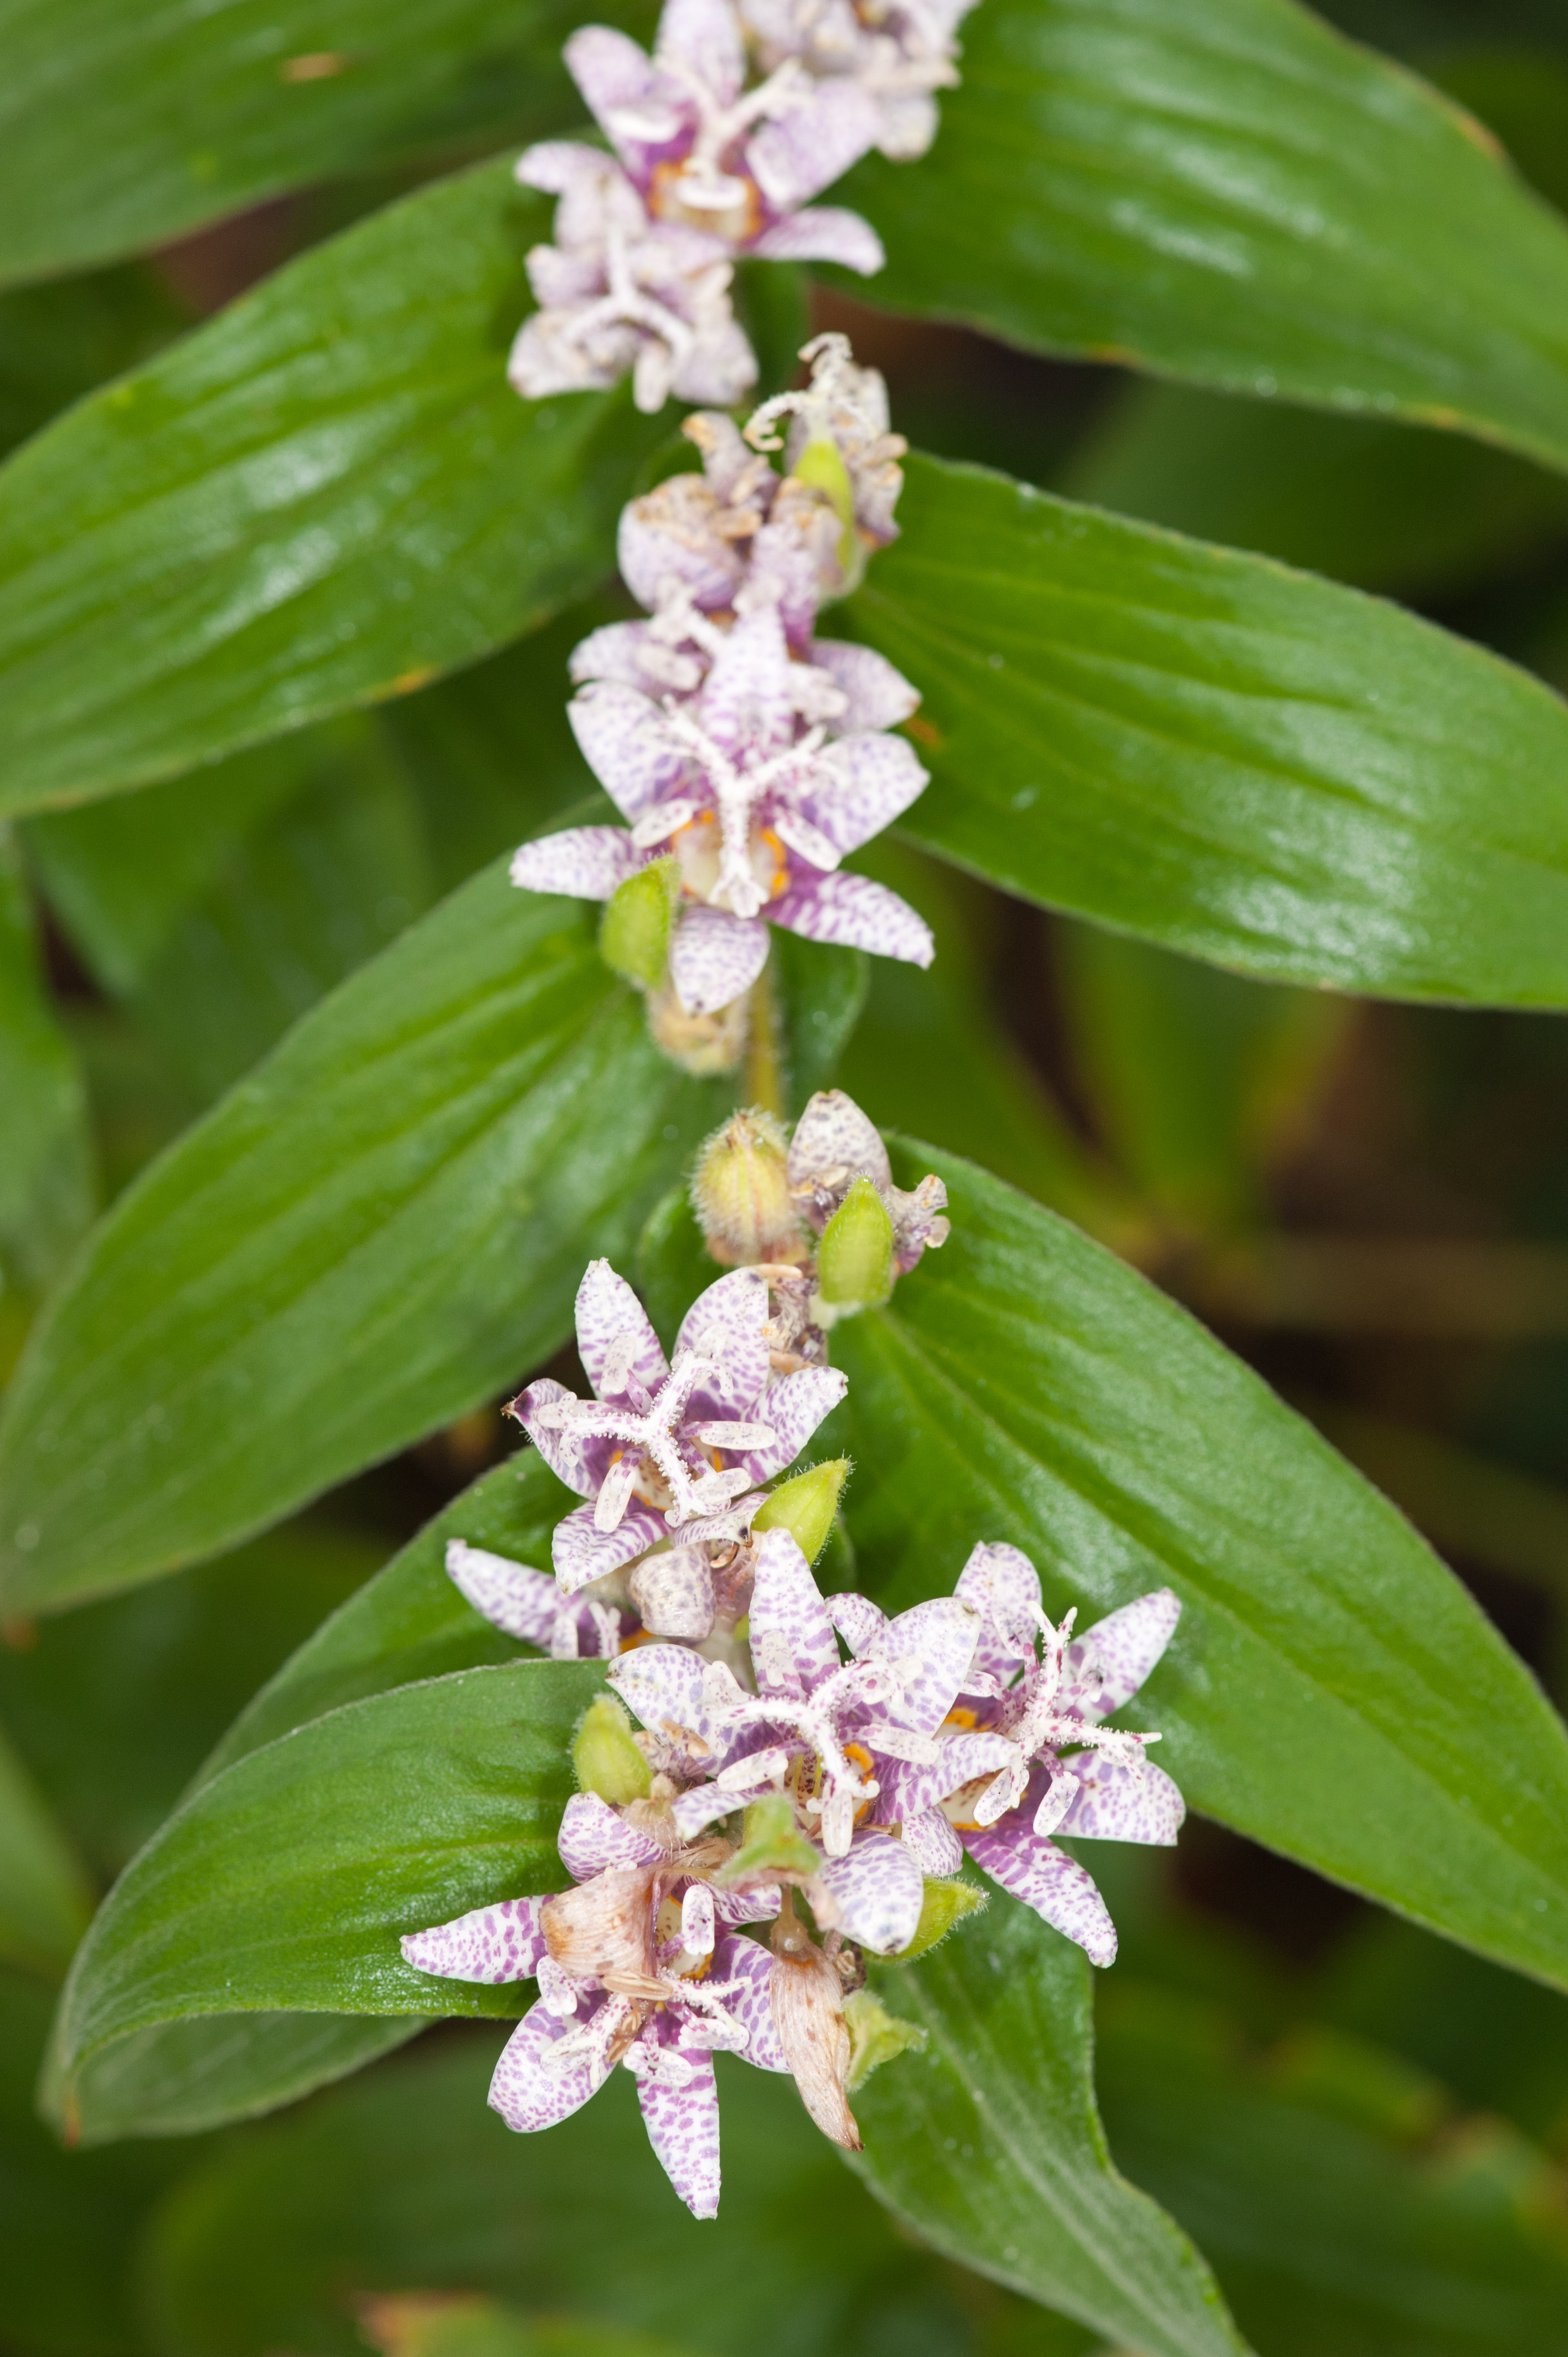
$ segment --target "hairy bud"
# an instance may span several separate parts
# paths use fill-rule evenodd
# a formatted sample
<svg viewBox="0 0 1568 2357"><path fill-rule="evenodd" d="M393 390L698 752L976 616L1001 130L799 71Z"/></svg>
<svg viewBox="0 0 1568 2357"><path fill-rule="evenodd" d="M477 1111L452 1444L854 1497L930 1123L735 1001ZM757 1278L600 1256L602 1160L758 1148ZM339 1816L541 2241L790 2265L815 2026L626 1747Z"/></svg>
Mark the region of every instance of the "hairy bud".
<svg viewBox="0 0 1568 2357"><path fill-rule="evenodd" d="M796 1258L802 1243L800 1218L790 1192L784 1131L774 1116L757 1107L737 1113L705 1141L697 1157L691 1182L691 1200L711 1256L726 1266Z"/></svg>
<svg viewBox="0 0 1568 2357"><path fill-rule="evenodd" d="M613 969L645 990L658 989L664 980L672 932L681 898L681 873L679 861L669 856L650 863L621 883L607 904L599 930L599 952Z"/></svg>
<svg viewBox="0 0 1568 2357"><path fill-rule="evenodd" d="M910 2047L923 2050L929 2037L925 2028L889 2014L871 1989L862 1986L845 1998L843 2013L852 2048L845 2090L854 2093L876 2069Z"/></svg>
<svg viewBox="0 0 1568 2357"><path fill-rule="evenodd" d="M921 1910L914 1936L895 1960L900 1964L911 1962L941 1943L963 1918L984 1910L989 1901L984 1890L963 1879L929 1877L925 1879Z"/></svg>
<svg viewBox="0 0 1568 2357"><path fill-rule="evenodd" d="M855 1177L843 1200L823 1231L818 1252L818 1291L822 1301L843 1311L878 1306L888 1298L893 1281L894 1224L878 1189L867 1176Z"/></svg>
<svg viewBox="0 0 1568 2357"><path fill-rule="evenodd" d="M573 1764L579 1786L617 1808L649 1794L651 1770L635 1741L628 1715L613 1696L601 1694L586 1709L573 1745Z"/></svg>
<svg viewBox="0 0 1568 2357"><path fill-rule="evenodd" d="M850 1469L850 1459L843 1457L812 1467L779 1485L769 1495L752 1521L754 1534L779 1527L788 1530L809 1564L814 1563L824 1546L835 1518L843 1485Z"/></svg>

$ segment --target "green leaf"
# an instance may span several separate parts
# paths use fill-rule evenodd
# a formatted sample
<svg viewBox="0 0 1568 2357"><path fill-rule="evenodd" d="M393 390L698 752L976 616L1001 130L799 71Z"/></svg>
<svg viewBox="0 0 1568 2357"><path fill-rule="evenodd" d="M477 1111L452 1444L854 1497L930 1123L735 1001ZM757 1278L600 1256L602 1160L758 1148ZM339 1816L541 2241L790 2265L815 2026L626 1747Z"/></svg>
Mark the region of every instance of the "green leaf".
<svg viewBox="0 0 1568 2357"><path fill-rule="evenodd" d="M327 13L312 0L236 0L216 10L191 0L157 11L92 0L51 8L41 0L7 0L0 17L10 68L0 121L0 147L6 158L0 278L40 276L155 244L288 188L464 144L525 136L575 121L580 111L557 56L575 12L548 0L343 0ZM649 32L650 11L611 0L599 16Z"/></svg>
<svg viewBox="0 0 1568 2357"><path fill-rule="evenodd" d="M0 1438L0 1585L10 1607L52 1607L111 1590L228 1546L321 1490L492 1396L564 1340L583 1264L628 1253L646 1210L715 1112L716 1097L679 1076L646 1039L640 1003L612 981L579 910L553 898L516 893L495 868L480 875L311 1011L265 1062L135 1185L102 1222L15 1379Z"/></svg>
<svg viewBox="0 0 1568 2357"><path fill-rule="evenodd" d="M1132 1984L1111 1986L1101 2020L1099 2077L1106 2122L1118 2158L1204 2241L1244 2326L1273 2357L1509 2357L1525 2349L1551 2357L1568 2350L1568 2253L1551 2221L1561 2199L1557 2176L1542 2155L1496 2121L1444 2121L1445 2093L1379 2047L1305 2028L1267 2057L1248 2057L1213 2007Z"/></svg>
<svg viewBox="0 0 1568 2357"><path fill-rule="evenodd" d="M5 1732L0 1727L0 1961L51 1975L62 1973L91 1914L91 1897L84 1875L64 1834L36 1789Z"/></svg>
<svg viewBox="0 0 1568 2357"><path fill-rule="evenodd" d="M999 1894L984 1915L912 1967L878 1976L889 2009L927 2029L929 2044L879 2072L856 2095L856 2115L866 2146L857 2168L883 2201L936 2248L1152 2357L1230 2357L1241 2348L1206 2264L1170 2220L1112 2167L1094 2104L1090 1969L1082 1953L1015 1900Z"/></svg>
<svg viewBox="0 0 1568 2357"><path fill-rule="evenodd" d="M144 362L189 324L189 317L152 265L134 264L41 287L15 289L0 296L0 453L11 449L72 402L110 378Z"/></svg>
<svg viewBox="0 0 1568 2357"><path fill-rule="evenodd" d="M143 371L88 399L0 469L0 684L7 715L0 813L79 802L166 776L347 706L401 694L527 630L609 572L616 516L662 427L633 412L628 392L522 403L504 378L508 339L528 305L521 256L548 229L549 203L516 188L504 158L424 189L302 256Z"/></svg>
<svg viewBox="0 0 1568 2357"><path fill-rule="evenodd" d="M489 2299L461 2295L403 2293L371 2302L361 2321L368 2340L387 2357L683 2357L673 2343L588 2322L558 2319L533 2319Z"/></svg>
<svg viewBox="0 0 1568 2357"><path fill-rule="evenodd" d="M892 1304L835 1331L835 1356L849 1375L848 1448L859 1466L847 1512L862 1566L897 1603L947 1591L977 1540L1011 1540L1036 1561L1052 1615L1076 1602L1083 1620L1166 1584L1185 1606L1171 1650L1135 1704L1135 1723L1162 1729L1160 1758L1194 1807L1460 1942L1559 1986L1568 1986L1568 1736L1532 1679L1460 1586L1388 1503L1187 1314L1097 1245L972 1166L913 1145L897 1157L902 1185L933 1166L950 1188L952 1235L897 1287Z"/></svg>
<svg viewBox="0 0 1568 2357"><path fill-rule="evenodd" d="M1061 501L978 468L913 459L898 542L881 555L845 613L924 693L913 732L934 780L902 823L917 839L1010 890L1260 976L1404 997L1542 1006L1568 1002L1568 875L1554 780L1568 770L1568 708L1538 681L1400 609L1251 556L1211 548Z"/></svg>
<svg viewBox="0 0 1568 2357"><path fill-rule="evenodd" d="M894 309L962 320L1030 349L1112 360L1241 392L1456 427L1568 466L1568 229L1515 177L1483 127L1404 70L1347 41L1291 0L1213 0L1197 12L1162 0L990 0L963 23L962 88L941 93L942 130L919 168L868 159L834 193L875 222L889 253L874 298Z"/></svg>
<svg viewBox="0 0 1568 2357"><path fill-rule="evenodd" d="M0 824L0 1107L4 1107L4 1151L0 1155L0 1290L11 1286L25 1296L41 1293L91 1219L97 1185L83 1079L69 1040L58 1021L47 989L31 903L10 830Z"/></svg>
<svg viewBox="0 0 1568 2357"><path fill-rule="evenodd" d="M134 1860L103 1906L78 1953L62 2000L56 2037L59 2103L89 2138L99 2133L82 2069L134 2033L217 2014L288 2012L424 2017L432 2011L516 2015L521 1993L435 1983L403 1962L397 1937L504 1896L558 1886L557 1824L574 1785L568 1750L574 1724L603 1677L602 1664L522 1662L456 1674L352 1704L242 1760L199 1791Z"/></svg>

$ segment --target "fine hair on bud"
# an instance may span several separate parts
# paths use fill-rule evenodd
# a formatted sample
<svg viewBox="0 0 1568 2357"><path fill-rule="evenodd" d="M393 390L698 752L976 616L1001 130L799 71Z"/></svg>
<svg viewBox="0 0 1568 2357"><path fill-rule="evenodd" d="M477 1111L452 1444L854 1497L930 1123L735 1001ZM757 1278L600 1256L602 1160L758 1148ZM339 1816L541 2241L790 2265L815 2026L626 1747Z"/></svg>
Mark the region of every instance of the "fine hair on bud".
<svg viewBox="0 0 1568 2357"><path fill-rule="evenodd" d="M788 1530L810 1565L816 1561L825 1545L838 1511L843 1487L851 1469L851 1459L841 1458L811 1467L778 1485L754 1517L754 1534L779 1527Z"/></svg>
<svg viewBox="0 0 1568 2357"><path fill-rule="evenodd" d="M823 1231L818 1253L818 1289L822 1301L843 1312L880 1305L887 1299L893 1282L894 1230L891 1218L879 1190L870 1177L857 1176Z"/></svg>
<svg viewBox="0 0 1568 2357"><path fill-rule="evenodd" d="M789 1186L787 1137L778 1119L759 1107L736 1112L703 1143L695 1160L690 1186L691 1200L711 1257L726 1266L798 1260L803 1248L800 1220Z"/></svg>

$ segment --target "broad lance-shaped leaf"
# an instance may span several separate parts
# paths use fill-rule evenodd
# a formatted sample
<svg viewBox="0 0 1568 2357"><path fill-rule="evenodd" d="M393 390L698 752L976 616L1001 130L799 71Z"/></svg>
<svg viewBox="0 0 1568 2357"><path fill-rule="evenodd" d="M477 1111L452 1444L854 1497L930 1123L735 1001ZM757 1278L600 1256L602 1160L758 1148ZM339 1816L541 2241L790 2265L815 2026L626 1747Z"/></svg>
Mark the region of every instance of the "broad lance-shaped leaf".
<svg viewBox="0 0 1568 2357"><path fill-rule="evenodd" d="M349 1705L230 1767L176 1813L120 1878L76 1956L56 2026L53 2094L59 2115L95 2133L84 2069L111 2063L116 2043L135 2034L217 2015L287 2012L425 2017L432 1984L402 1959L398 1935L499 1899L561 1887L554 1835L574 1784L569 1754L571 1729L603 1678L603 1664L525 1662L461 1673ZM439 2011L512 2016L523 2009L519 1988L454 1985L442 1989Z"/></svg>
<svg viewBox="0 0 1568 2357"><path fill-rule="evenodd" d="M569 902L516 893L499 866L482 873L335 991L118 1202L88 1246L18 1370L0 1432L0 1587L9 1609L59 1607L213 1553L520 1379L566 1335L576 1282L588 1258L628 1254L644 1213L718 1111L719 1095L680 1076L647 1039L641 1006L598 960L587 921Z"/></svg>
<svg viewBox="0 0 1568 2357"><path fill-rule="evenodd" d="M1391 605L1278 565L1067 503L985 470L921 458L911 461L899 541L880 555L846 615L923 690L913 729L934 781L900 823L920 842L1017 893L1257 975L1401 997L1544 1006L1568 1005L1568 841L1562 816L1568 762L1568 705L1528 674Z"/></svg>
<svg viewBox="0 0 1568 2357"><path fill-rule="evenodd" d="M896 1605L947 1592L977 1539L1013 1541L1036 1563L1053 1617L1075 1602L1084 1621L1163 1584L1175 1588L1185 1609L1168 1654L1136 1702L1135 1723L1163 1730L1157 1756L1195 1808L1480 1952L1559 1986L1568 1986L1568 1734L1530 1674L1403 1518L1187 1314L1078 1231L968 1163L916 1144L897 1156L900 1185L934 1168L949 1187L953 1232L897 1290L891 1305L836 1328L833 1356L849 1374L846 1441L859 1469L847 1502L863 1580Z"/></svg>
<svg viewBox="0 0 1568 2357"><path fill-rule="evenodd" d="M942 131L918 169L870 158L834 191L876 223L889 257L871 293L892 308L960 318L1030 348L1110 359L1235 390L1455 426L1568 468L1568 228L1516 176L1481 124L1404 70L1347 40L1288 0L986 0L962 24L962 87L941 94Z"/></svg>
<svg viewBox="0 0 1568 2357"><path fill-rule="evenodd" d="M0 814L76 802L157 779L333 711L403 692L524 630L610 570L616 519L642 457L670 427L635 414L628 392L521 403L504 377L508 339L529 305L521 256L549 230L549 201L516 189L504 158L424 189L296 260L145 368L90 398L37 437L0 472L0 697L6 714Z"/></svg>
<svg viewBox="0 0 1568 2357"><path fill-rule="evenodd" d="M5 1731L0 1727L0 1962L58 1976L65 1967L91 1912L88 1882L66 1836L31 1780Z"/></svg>
<svg viewBox="0 0 1568 2357"><path fill-rule="evenodd" d="M918 2023L929 2034L924 2052L906 2052L857 2090L854 2103L866 2149L855 2166L884 2201L937 2249L1102 2332L1110 2343L1164 2357L1213 2357L1243 2350L1206 2262L1156 2204L1119 2175L1107 2150L1093 2096L1090 1971L1083 1953L1015 1900L997 1892L983 1918L967 1923L920 1963L877 1975L877 1992L894 2014Z"/></svg>
<svg viewBox="0 0 1568 2357"><path fill-rule="evenodd" d="M0 1296L9 1287L23 1297L41 1293L93 1215L96 1175L85 1088L71 1044L58 1022L45 982L37 923L12 831L0 823ZM5 1344L6 1304L0 1304L0 1381L16 1343Z"/></svg>

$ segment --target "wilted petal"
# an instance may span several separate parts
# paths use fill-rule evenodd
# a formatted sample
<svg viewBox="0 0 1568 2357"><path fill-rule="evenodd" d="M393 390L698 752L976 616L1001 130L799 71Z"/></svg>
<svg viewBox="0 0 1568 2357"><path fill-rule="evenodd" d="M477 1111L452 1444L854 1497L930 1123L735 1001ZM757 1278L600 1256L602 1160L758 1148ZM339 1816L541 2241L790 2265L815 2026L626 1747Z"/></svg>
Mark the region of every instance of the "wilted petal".
<svg viewBox="0 0 1568 2357"><path fill-rule="evenodd" d="M718 1943L710 1976L714 1980L740 1984L722 1999L726 2010L747 2031L746 2060L760 2068L787 2072L790 2067L777 2032L770 1998L770 1985L774 1961L771 1952L754 1940L735 1936Z"/></svg>
<svg viewBox="0 0 1568 2357"><path fill-rule="evenodd" d="M405 1960L417 1969L440 1977L487 1984L511 1983L533 1976L547 1951L539 1921L542 1896L510 1900L474 1910L446 1924L403 1937L399 1943Z"/></svg>
<svg viewBox="0 0 1568 2357"><path fill-rule="evenodd" d="M674 787L685 770L687 756L660 707L638 689L609 680L591 682L579 690L567 707L567 716L582 752L597 778L628 820L635 820Z"/></svg>
<svg viewBox="0 0 1568 2357"><path fill-rule="evenodd" d="M722 511L710 484L701 475L675 475L623 510L618 532L618 566L637 601L652 612L672 584L684 590L699 608L728 606L746 571L740 545L720 534L715 527Z"/></svg>
<svg viewBox="0 0 1568 2357"><path fill-rule="evenodd" d="M746 152L746 166L773 212L787 216L840 177L875 143L880 122L875 99L854 81L845 77L817 82L810 103L793 109L780 119L764 124L749 141Z"/></svg>
<svg viewBox="0 0 1568 2357"><path fill-rule="evenodd" d="M651 1864L607 1867L581 1884L550 1899L541 1910L540 1924L551 1958L573 1979L606 1979L612 1974L646 1980L651 1976L652 1932L650 1896L657 1867Z"/></svg>
<svg viewBox="0 0 1568 2357"><path fill-rule="evenodd" d="M844 1397L848 1380L839 1369L810 1367L793 1371L771 1386L762 1405L762 1412L776 1435L770 1447L746 1454L744 1461L753 1480L763 1481L792 1462L824 1419Z"/></svg>
<svg viewBox="0 0 1568 2357"><path fill-rule="evenodd" d="M884 655L870 648L846 640L826 640L814 642L810 654L812 665L826 672L849 701L846 711L832 724L835 736L892 728L911 716L918 706L920 694Z"/></svg>
<svg viewBox="0 0 1568 2357"><path fill-rule="evenodd" d="M681 2083L658 2070L638 2073L639 2103L650 2144L675 2190L696 2219L715 2217L720 2199L720 2140L718 2100L712 2052L702 2049L662 2050L676 2052L686 2072Z"/></svg>
<svg viewBox="0 0 1568 2357"><path fill-rule="evenodd" d="M768 954L766 924L700 903L688 905L675 928L670 956L671 980L682 1007L691 1015L714 1014L745 995L760 973Z"/></svg>
<svg viewBox="0 0 1568 2357"><path fill-rule="evenodd" d="M856 1658L868 1653L889 1623L886 1613L868 1598L854 1592L844 1592L826 1598L826 1608L833 1625Z"/></svg>
<svg viewBox="0 0 1568 2357"><path fill-rule="evenodd" d="M924 1876L942 1878L956 1875L962 1864L963 1851L960 1837L940 1809L929 1808L906 1816L901 1824L901 1841Z"/></svg>
<svg viewBox="0 0 1568 2357"><path fill-rule="evenodd" d="M861 2138L844 2093L850 2057L849 2035L843 2019L843 1991L833 1966L820 1953L799 1961L775 1957L769 1985L772 2017L779 2041L810 2115L824 2134L848 2149L861 2149Z"/></svg>
<svg viewBox="0 0 1568 2357"><path fill-rule="evenodd" d="M604 2083L609 2069L603 2040L588 2048L574 2068L552 2069L553 2050L564 2036L575 2035L581 2025L553 2014L542 2003L536 2003L523 2018L501 2052L489 2087L489 2102L511 2129L533 2133L558 2124L580 2108Z"/></svg>
<svg viewBox="0 0 1568 2357"><path fill-rule="evenodd" d="M603 1258L590 1262L579 1285L575 1306L575 1329L579 1356L597 1397L607 1397L604 1386L607 1361L613 1346L629 1342L630 1353L624 1362L650 1394L655 1393L670 1372L662 1347L635 1291Z"/></svg>
<svg viewBox="0 0 1568 2357"><path fill-rule="evenodd" d="M582 1884L610 1867L644 1866L657 1863L664 1856L658 1844L643 1832L627 1823L618 1812L596 1794L579 1792L567 1802L558 1836L559 1855L575 1880Z"/></svg>
<svg viewBox="0 0 1568 2357"><path fill-rule="evenodd" d="M922 791L929 777L906 738L884 734L845 736L824 748L812 780L810 813L840 853L850 853L888 826Z"/></svg>
<svg viewBox="0 0 1568 2357"><path fill-rule="evenodd" d="M446 1573L470 1605L490 1623L514 1638L548 1651L562 1598L553 1577L454 1539L446 1546L445 1559Z"/></svg>
<svg viewBox="0 0 1568 2357"><path fill-rule="evenodd" d="M918 1926L923 1900L923 1872L909 1850L885 1833L861 1830L843 1857L827 1858L814 1880L830 1894L836 1925L846 1936L879 1954L892 1954L908 1944Z"/></svg>
<svg viewBox="0 0 1568 2357"><path fill-rule="evenodd" d="M570 1426L542 1423L538 1411L575 1399L576 1395L553 1378L541 1377L528 1386L508 1405L508 1411L526 1433L555 1476L579 1495L591 1498L596 1494L607 1452L605 1442L581 1439Z"/></svg>
<svg viewBox="0 0 1568 2357"><path fill-rule="evenodd" d="M841 1665L833 1630L809 1565L792 1536L784 1529L769 1529L758 1540L749 1620L750 1645L760 1695L800 1698Z"/></svg>
<svg viewBox="0 0 1568 2357"><path fill-rule="evenodd" d="M552 1539L553 1564L562 1590L567 1596L631 1562L669 1535L663 1515L638 1501L628 1506L616 1529L601 1532L595 1523L595 1509L590 1503L575 1509L557 1524Z"/></svg>
<svg viewBox="0 0 1568 2357"><path fill-rule="evenodd" d="M622 882L642 864L626 830L606 826L587 826L563 831L522 845L513 856L510 878L515 886L540 892L600 900L609 899Z"/></svg>
<svg viewBox="0 0 1568 2357"><path fill-rule="evenodd" d="M838 869L831 874L800 873L784 894L768 905L768 918L808 939L857 948L928 967L935 953L935 942L926 922L897 895L866 877Z"/></svg>
<svg viewBox="0 0 1568 2357"><path fill-rule="evenodd" d="M1045 1921L1085 1950L1093 1964L1105 1968L1114 1962L1118 1944L1115 1927L1098 1889L1086 1870L1049 1841L1041 1839L1016 1819L1004 1825L963 1834L964 1844L976 1863L1002 1887L1034 1909Z"/></svg>
<svg viewBox="0 0 1568 2357"><path fill-rule="evenodd" d="M1172 1778L1151 1761L1140 1766L1112 1760L1093 1750L1069 1757L1060 1764L1069 1786L1078 1784L1056 1829L1073 1837L1109 1839L1159 1846L1174 1846L1186 1813L1185 1800Z"/></svg>
<svg viewBox="0 0 1568 2357"><path fill-rule="evenodd" d="M981 1622L973 1609L957 1596L934 1599L917 1605L892 1620L874 1648L875 1654L896 1667L903 1683L903 1698L888 1707L888 1716L900 1726L930 1735L945 1721L969 1673Z"/></svg>
<svg viewBox="0 0 1568 2357"><path fill-rule="evenodd" d="M746 1416L759 1408L770 1368L765 1329L770 1313L767 1282L754 1268L732 1270L702 1292L684 1316L676 1339L676 1352L695 1351L713 1361L714 1372L704 1375L693 1395L692 1415ZM769 1398L766 1421L773 1422Z"/></svg>
<svg viewBox="0 0 1568 2357"><path fill-rule="evenodd" d="M1164 1653L1179 1619L1182 1605L1172 1590L1164 1587L1135 1599L1087 1630L1069 1648L1064 1661L1063 1702L1087 1717L1099 1721L1122 1706L1140 1688Z"/></svg>

